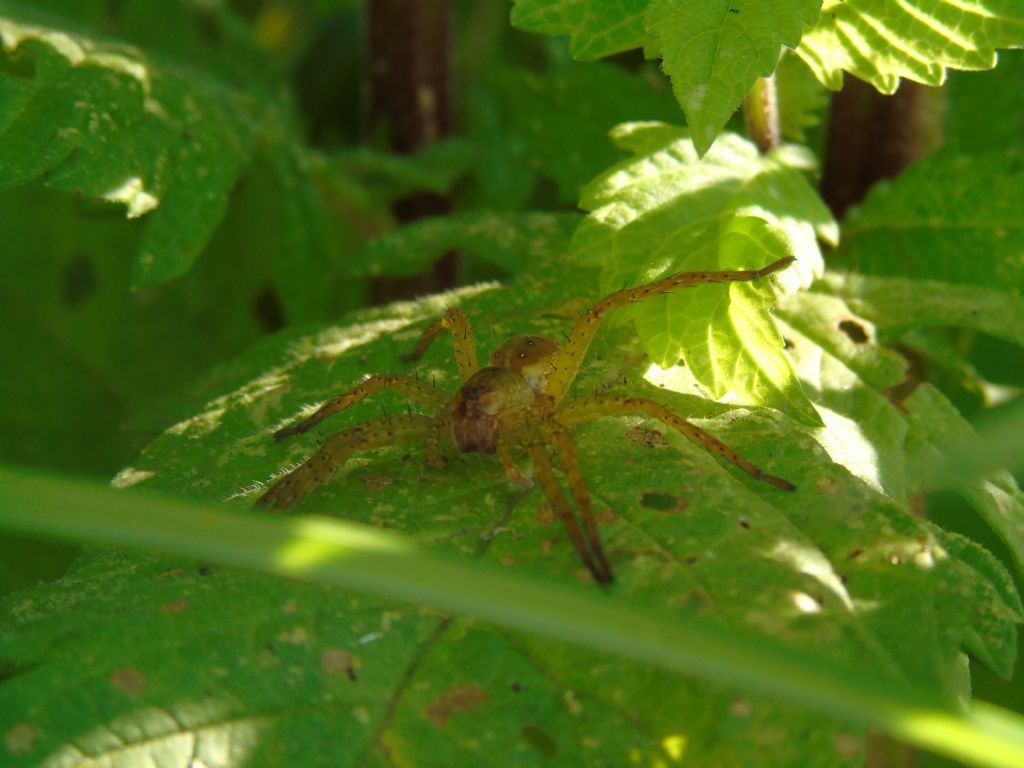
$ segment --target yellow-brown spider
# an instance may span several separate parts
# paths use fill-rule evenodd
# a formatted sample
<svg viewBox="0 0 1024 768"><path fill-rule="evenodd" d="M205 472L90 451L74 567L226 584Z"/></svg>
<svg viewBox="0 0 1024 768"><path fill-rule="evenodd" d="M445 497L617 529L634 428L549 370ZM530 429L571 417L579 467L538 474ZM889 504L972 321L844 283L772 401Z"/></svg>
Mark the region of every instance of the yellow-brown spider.
<svg viewBox="0 0 1024 768"><path fill-rule="evenodd" d="M602 543L569 428L606 416L642 413L671 427L693 442L717 454L755 478L785 490L795 490L790 482L765 472L714 437L653 400L641 397L593 395L563 402L603 318L607 311L677 289L705 283L752 281L786 267L795 260L787 256L760 269L680 273L652 283L616 292L601 300L581 317L564 345L542 336L516 336L499 346L484 369L479 366L469 318L463 310L454 307L425 330L411 353L402 360L417 361L440 333L451 330L455 355L463 384L452 397L436 387L409 376L370 376L351 390L329 400L308 419L274 433L277 440L309 430L324 419L385 388L400 393L433 414L408 413L373 419L330 436L315 455L278 481L255 503L280 510L294 504L336 473L354 452L424 441L427 461L435 468L444 464L437 447L443 435L450 435L459 451L496 453L511 481L525 486L531 483L514 464L510 449L519 445L527 451L545 496L565 528L580 558L598 583L610 583L614 577ZM582 530L555 475L547 445L554 447L582 519Z"/></svg>

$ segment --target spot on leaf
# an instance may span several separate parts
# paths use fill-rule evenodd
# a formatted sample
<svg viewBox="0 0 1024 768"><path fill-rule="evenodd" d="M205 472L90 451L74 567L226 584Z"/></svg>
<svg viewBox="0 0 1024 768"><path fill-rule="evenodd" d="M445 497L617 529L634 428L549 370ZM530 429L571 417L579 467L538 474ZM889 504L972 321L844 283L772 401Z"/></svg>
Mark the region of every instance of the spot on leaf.
<svg viewBox="0 0 1024 768"><path fill-rule="evenodd" d="M642 493L639 504L646 508L666 513L672 514L680 512L688 506L689 501L685 498L666 493L654 491L650 491Z"/></svg>
<svg viewBox="0 0 1024 768"><path fill-rule="evenodd" d="M626 435L630 440L639 445L646 448L656 448L668 445L668 441L659 431L641 426L635 426L627 431Z"/></svg>
<svg viewBox="0 0 1024 768"><path fill-rule="evenodd" d="M328 647L322 651L320 659L321 667L325 674L330 675L334 675L345 674L353 683L357 680L355 660L352 654L340 648Z"/></svg>
<svg viewBox="0 0 1024 768"><path fill-rule="evenodd" d="M425 713L428 720L436 727L443 728L447 725L449 718L458 713L470 711L480 706L488 697L486 691L475 683L451 688L434 699L427 707Z"/></svg>
<svg viewBox="0 0 1024 768"><path fill-rule="evenodd" d="M838 481L834 478L828 477L821 477L814 480L814 485L821 494L830 496L835 495L839 492L840 488Z"/></svg>
<svg viewBox="0 0 1024 768"><path fill-rule="evenodd" d="M78 308L84 302L94 293L97 287L97 277L92 264L85 254L79 253L64 268L62 278L62 298L65 305L72 309Z"/></svg>
<svg viewBox="0 0 1024 768"><path fill-rule="evenodd" d="M554 758L559 752L559 747L557 741L549 734L537 726L526 724L521 729L521 736L528 746L545 758Z"/></svg>
<svg viewBox="0 0 1024 768"><path fill-rule="evenodd" d="M31 751L35 747L37 740L37 733L34 727L26 723L19 723L8 729L5 735L5 744L8 752L15 755L24 754Z"/></svg>
<svg viewBox="0 0 1024 768"><path fill-rule="evenodd" d="M394 484L395 478L391 476L383 474L373 474L362 478L363 485L372 490L378 490L389 487Z"/></svg>
<svg viewBox="0 0 1024 768"><path fill-rule="evenodd" d="M138 697L143 693L148 682L147 678L142 672L135 668L125 667L115 669L111 675L111 683L117 688L134 697Z"/></svg>

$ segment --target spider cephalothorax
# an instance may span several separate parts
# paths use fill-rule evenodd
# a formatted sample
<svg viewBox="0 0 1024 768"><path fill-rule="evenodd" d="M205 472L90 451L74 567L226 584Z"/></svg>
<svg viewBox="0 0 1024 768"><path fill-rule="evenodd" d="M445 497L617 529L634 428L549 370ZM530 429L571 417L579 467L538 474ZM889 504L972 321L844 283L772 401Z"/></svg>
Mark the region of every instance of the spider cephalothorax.
<svg viewBox="0 0 1024 768"><path fill-rule="evenodd" d="M424 331L412 353L402 357L407 361L419 359L437 336L445 330L451 331L462 385L452 397L435 387L408 376L371 376L351 390L329 400L304 422L276 431L277 439L306 431L329 416L385 388L404 395L431 414L410 413L374 419L330 436L314 456L278 481L256 503L280 509L292 505L336 473L354 452L410 442L424 442L429 464L442 466L438 445L443 436L450 436L459 450L496 453L510 478L521 485L531 483L512 461L511 448L524 448L547 499L563 524L579 556L599 583L608 583L614 578L600 536L569 428L606 416L642 413L667 425L697 444L721 456L755 478L788 491L795 487L784 479L767 474L720 441L653 400L629 396L595 395L564 401L603 317L611 309L700 283L752 281L788 266L794 259L789 256L757 270L678 273L662 280L606 296L580 318L564 345L542 336L517 336L500 345L484 368L479 367L469 318L460 308L451 309ZM582 519L582 529L556 477L548 447L553 446Z"/></svg>

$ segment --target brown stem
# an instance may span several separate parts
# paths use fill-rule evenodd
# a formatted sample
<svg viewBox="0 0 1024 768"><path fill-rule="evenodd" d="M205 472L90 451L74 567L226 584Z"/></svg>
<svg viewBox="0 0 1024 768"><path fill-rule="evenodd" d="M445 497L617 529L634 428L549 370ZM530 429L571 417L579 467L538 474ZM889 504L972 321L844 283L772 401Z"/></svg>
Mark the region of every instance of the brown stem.
<svg viewBox="0 0 1024 768"><path fill-rule="evenodd" d="M828 136L821 187L823 196L837 217L862 199L870 187L879 180L895 177L909 164L938 147L942 139L942 113L944 94L939 90L905 80L891 97L880 94L870 85L847 74L843 89L833 96L829 119Z"/></svg>
<svg viewBox="0 0 1024 768"><path fill-rule="evenodd" d="M450 98L449 75L451 11L449 0L368 0L368 41L369 115L372 135L382 136L395 151L408 154L450 133ZM376 304L450 287L455 284L456 272L455 254L446 254L429 273L411 279L382 278L374 281L372 292ZM447 200L435 194L417 193L398 201L394 206L395 217L402 222L443 214L449 209Z"/></svg>

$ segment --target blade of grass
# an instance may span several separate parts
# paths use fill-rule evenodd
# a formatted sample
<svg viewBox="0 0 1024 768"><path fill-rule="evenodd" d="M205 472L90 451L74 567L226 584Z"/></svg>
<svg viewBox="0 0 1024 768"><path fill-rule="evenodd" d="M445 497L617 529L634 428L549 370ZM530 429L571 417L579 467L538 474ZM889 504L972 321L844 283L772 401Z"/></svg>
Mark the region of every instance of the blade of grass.
<svg viewBox="0 0 1024 768"><path fill-rule="evenodd" d="M685 625L634 609L595 587L558 586L508 575L469 561L445 560L422 553L412 543L390 534L339 521L315 517L278 519L228 512L207 504L112 489L99 484L0 465L0 528L41 536L110 543L186 556L328 584L334 584L478 618L769 695L887 733L896 738L973 765L1007 768L1024 764L1024 717L978 701L967 711L957 711L931 701L925 694L892 680L865 676L770 643L766 638Z"/></svg>

